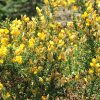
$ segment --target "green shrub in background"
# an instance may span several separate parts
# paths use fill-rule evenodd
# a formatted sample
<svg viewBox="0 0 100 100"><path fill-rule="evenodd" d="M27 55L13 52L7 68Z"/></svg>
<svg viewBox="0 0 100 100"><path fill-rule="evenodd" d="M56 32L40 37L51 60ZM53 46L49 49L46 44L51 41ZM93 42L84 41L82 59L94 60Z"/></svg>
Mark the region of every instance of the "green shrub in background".
<svg viewBox="0 0 100 100"><path fill-rule="evenodd" d="M4 20L7 16L8 17L11 19L20 18L20 15L24 15L25 14L29 16L32 16L36 14L35 6L36 8L36 6L40 6L41 3L42 5L42 0L0 0L0 20Z"/></svg>

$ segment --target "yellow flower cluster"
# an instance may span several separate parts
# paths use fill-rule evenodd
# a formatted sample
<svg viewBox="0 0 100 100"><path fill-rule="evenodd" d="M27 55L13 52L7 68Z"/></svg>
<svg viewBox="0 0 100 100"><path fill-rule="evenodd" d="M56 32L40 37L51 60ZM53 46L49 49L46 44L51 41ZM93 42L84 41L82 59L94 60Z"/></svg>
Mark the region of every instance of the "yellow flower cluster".
<svg viewBox="0 0 100 100"><path fill-rule="evenodd" d="M0 90L4 89L3 88L3 84L1 82L0 84Z"/></svg>
<svg viewBox="0 0 100 100"><path fill-rule="evenodd" d="M69 3L69 1L63 0L63 2L60 0L51 0L49 3L49 0L44 0L44 2L47 6L49 4L53 7L58 7L62 6L66 7L67 3Z"/></svg>
<svg viewBox="0 0 100 100"><path fill-rule="evenodd" d="M97 58L93 58L91 63L90 64L91 68L89 70L89 74L97 73L95 74L100 75L100 56L95 57Z"/></svg>
<svg viewBox="0 0 100 100"><path fill-rule="evenodd" d="M17 56L12 59L13 62L18 62L16 63L22 64L22 56Z"/></svg>

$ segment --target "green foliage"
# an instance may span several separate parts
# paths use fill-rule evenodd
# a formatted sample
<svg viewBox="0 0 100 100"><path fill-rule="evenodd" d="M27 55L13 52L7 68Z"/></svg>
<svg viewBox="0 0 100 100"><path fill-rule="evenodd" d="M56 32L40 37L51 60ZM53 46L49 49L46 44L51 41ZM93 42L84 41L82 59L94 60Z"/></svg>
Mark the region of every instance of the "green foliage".
<svg viewBox="0 0 100 100"><path fill-rule="evenodd" d="M25 14L29 16L37 15L36 14L36 9L35 11L36 6L40 6L41 3L42 5L42 1L40 0L0 0L0 20L2 20L6 18L7 17L9 17L11 19L20 18L21 15L25 15Z"/></svg>

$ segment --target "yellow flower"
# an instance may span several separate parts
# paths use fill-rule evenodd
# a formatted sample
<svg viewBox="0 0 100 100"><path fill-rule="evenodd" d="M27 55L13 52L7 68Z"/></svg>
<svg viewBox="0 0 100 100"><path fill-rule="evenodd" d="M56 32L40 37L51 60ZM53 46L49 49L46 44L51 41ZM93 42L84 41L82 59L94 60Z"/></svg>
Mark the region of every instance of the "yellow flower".
<svg viewBox="0 0 100 100"><path fill-rule="evenodd" d="M34 74L36 75L37 74L37 70L33 72L35 73Z"/></svg>
<svg viewBox="0 0 100 100"><path fill-rule="evenodd" d="M40 40L44 40L46 38L46 34L43 32L40 33L39 31L38 36Z"/></svg>
<svg viewBox="0 0 100 100"><path fill-rule="evenodd" d="M12 60L15 62L19 62L17 63L22 64L22 56L17 56Z"/></svg>
<svg viewBox="0 0 100 100"><path fill-rule="evenodd" d="M67 6L67 2L65 1L62 2L61 0L62 4L62 6L66 7Z"/></svg>
<svg viewBox="0 0 100 100"><path fill-rule="evenodd" d="M99 1L98 4L99 9L100 7L100 1L98 0Z"/></svg>
<svg viewBox="0 0 100 100"><path fill-rule="evenodd" d="M79 74L75 75L75 80L78 80L79 78Z"/></svg>
<svg viewBox="0 0 100 100"><path fill-rule="evenodd" d="M100 68L99 68L95 70L97 71L96 72L100 75Z"/></svg>
<svg viewBox="0 0 100 100"><path fill-rule="evenodd" d="M4 89L3 88L3 85L0 81L0 90Z"/></svg>
<svg viewBox="0 0 100 100"><path fill-rule="evenodd" d="M72 41L75 40L77 36L76 35L72 35L68 38Z"/></svg>
<svg viewBox="0 0 100 100"><path fill-rule="evenodd" d="M9 98L11 96L9 92L6 93L6 98Z"/></svg>
<svg viewBox="0 0 100 100"><path fill-rule="evenodd" d="M100 68L100 64L98 63L96 63L95 67L98 68Z"/></svg>
<svg viewBox="0 0 100 100"><path fill-rule="evenodd" d="M93 7L92 6L94 5L90 4L87 8L88 13L89 12L92 12L93 11Z"/></svg>
<svg viewBox="0 0 100 100"><path fill-rule="evenodd" d="M86 21L86 26L89 26L93 23L91 19L87 18Z"/></svg>
<svg viewBox="0 0 100 100"><path fill-rule="evenodd" d="M8 43L8 38L2 38L1 41L2 45L6 46Z"/></svg>
<svg viewBox="0 0 100 100"><path fill-rule="evenodd" d="M59 46L60 46L64 45L64 41L63 40L59 40L58 45Z"/></svg>
<svg viewBox="0 0 100 100"><path fill-rule="evenodd" d="M39 80L42 84L44 81L42 77L39 77Z"/></svg>
<svg viewBox="0 0 100 100"><path fill-rule="evenodd" d="M72 6L72 8L74 11L78 10L78 7L76 6Z"/></svg>
<svg viewBox="0 0 100 100"><path fill-rule="evenodd" d="M93 57L92 61L95 65L96 63L96 59L94 58Z"/></svg>
<svg viewBox="0 0 100 100"><path fill-rule="evenodd" d="M7 47L9 48L13 45L10 44L8 44Z"/></svg>
<svg viewBox="0 0 100 100"><path fill-rule="evenodd" d="M100 16L97 16L96 19L97 22L100 22Z"/></svg>
<svg viewBox="0 0 100 100"><path fill-rule="evenodd" d="M48 51L50 51L55 47L53 45L48 45Z"/></svg>
<svg viewBox="0 0 100 100"><path fill-rule="evenodd" d="M16 28L20 28L21 24L22 26L22 22L23 21L19 20L16 19L12 21L11 28L16 27Z"/></svg>
<svg viewBox="0 0 100 100"><path fill-rule="evenodd" d="M47 6L49 3L49 1L48 0L44 0L44 2Z"/></svg>
<svg viewBox="0 0 100 100"><path fill-rule="evenodd" d="M15 50L15 54L18 55L20 55L21 51L19 48Z"/></svg>
<svg viewBox="0 0 100 100"><path fill-rule="evenodd" d="M33 73L36 74L37 74L38 70L37 71L37 67L33 67L32 70Z"/></svg>
<svg viewBox="0 0 100 100"><path fill-rule="evenodd" d="M77 44L73 44L75 45L73 46L77 48Z"/></svg>
<svg viewBox="0 0 100 100"><path fill-rule="evenodd" d="M40 18L42 24L45 24L45 17L42 15Z"/></svg>
<svg viewBox="0 0 100 100"><path fill-rule="evenodd" d="M73 23L74 22L71 21L67 22L67 26L70 27L74 26L73 25Z"/></svg>
<svg viewBox="0 0 100 100"><path fill-rule="evenodd" d="M1 45L0 52L0 57L2 57L6 56L8 51L6 47L2 46Z"/></svg>
<svg viewBox="0 0 100 100"><path fill-rule="evenodd" d="M85 11L83 15L82 13L82 18L85 19L88 15L87 11L86 13Z"/></svg>
<svg viewBox="0 0 100 100"><path fill-rule="evenodd" d="M24 44L20 44L20 45L15 51L16 56L17 55L21 55L19 54L22 53L25 45Z"/></svg>
<svg viewBox="0 0 100 100"><path fill-rule="evenodd" d="M11 32L12 35L18 36L20 33L20 31L18 30L19 29L14 27Z"/></svg>
<svg viewBox="0 0 100 100"><path fill-rule="evenodd" d="M96 56L96 58L99 62L100 60L100 56Z"/></svg>
<svg viewBox="0 0 100 100"><path fill-rule="evenodd" d="M24 44L20 44L19 48L20 48L22 51L25 46Z"/></svg>
<svg viewBox="0 0 100 100"><path fill-rule="evenodd" d="M21 28L22 24L22 21L20 20L15 19L15 21L14 19L10 25L11 32L12 30L16 30L17 28L17 30Z"/></svg>
<svg viewBox="0 0 100 100"><path fill-rule="evenodd" d="M9 30L8 29L4 29L4 33L7 34L9 33Z"/></svg>
<svg viewBox="0 0 100 100"><path fill-rule="evenodd" d="M28 44L29 42L29 47L33 47L35 42L35 40L36 39L33 38L29 39L29 40Z"/></svg>
<svg viewBox="0 0 100 100"><path fill-rule="evenodd" d="M0 34L3 34L4 33L4 29L0 28Z"/></svg>
<svg viewBox="0 0 100 100"><path fill-rule="evenodd" d="M88 81L87 78L84 78L84 80L87 84Z"/></svg>
<svg viewBox="0 0 100 100"><path fill-rule="evenodd" d="M75 3L75 0L66 0L68 1L68 5L72 5L70 4Z"/></svg>
<svg viewBox="0 0 100 100"><path fill-rule="evenodd" d="M42 71L43 67L41 66L39 66L38 69L38 71Z"/></svg>
<svg viewBox="0 0 100 100"><path fill-rule="evenodd" d="M46 97L44 96L41 97L42 100L46 100Z"/></svg>
<svg viewBox="0 0 100 100"><path fill-rule="evenodd" d="M29 22L30 18L29 20L29 17L26 17L24 20L26 23Z"/></svg>
<svg viewBox="0 0 100 100"><path fill-rule="evenodd" d="M89 69L89 74L93 74L94 72L94 70L93 69Z"/></svg>
<svg viewBox="0 0 100 100"><path fill-rule="evenodd" d="M55 28L57 26L53 25L55 24L49 23L49 25L51 28Z"/></svg>
<svg viewBox="0 0 100 100"><path fill-rule="evenodd" d="M59 38L63 39L64 38L64 34L65 32L66 31L62 30L61 31L58 36L59 36Z"/></svg>
<svg viewBox="0 0 100 100"><path fill-rule="evenodd" d="M55 1L53 0L51 0L50 5L53 7L55 7Z"/></svg>
<svg viewBox="0 0 100 100"><path fill-rule="evenodd" d="M39 16L43 15L42 14L42 9L41 9L38 7L36 7L36 10Z"/></svg>
<svg viewBox="0 0 100 100"><path fill-rule="evenodd" d="M50 42L49 40L50 45L54 45L54 42L50 40Z"/></svg>
<svg viewBox="0 0 100 100"><path fill-rule="evenodd" d="M2 59L0 59L0 64L3 64L4 60Z"/></svg>
<svg viewBox="0 0 100 100"><path fill-rule="evenodd" d="M66 58L65 57L65 53L62 52L58 57L58 60L65 60Z"/></svg>
<svg viewBox="0 0 100 100"><path fill-rule="evenodd" d="M90 63L91 68L92 67L95 67L95 64L94 63Z"/></svg>

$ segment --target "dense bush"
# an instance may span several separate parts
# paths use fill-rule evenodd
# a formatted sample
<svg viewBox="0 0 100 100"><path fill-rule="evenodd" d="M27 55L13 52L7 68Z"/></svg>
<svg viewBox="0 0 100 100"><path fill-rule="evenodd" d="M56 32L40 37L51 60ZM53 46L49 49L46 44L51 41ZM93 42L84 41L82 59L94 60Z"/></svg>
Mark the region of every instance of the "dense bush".
<svg viewBox="0 0 100 100"><path fill-rule="evenodd" d="M0 34L0 91L0 99L7 100L82 100L99 100L100 96L99 88L100 86L100 18L99 14L100 4L99 0L95 1L91 0L62 0L48 0L44 0L45 5L41 10L38 6L36 9L38 16L36 17L21 16L21 19L16 19L11 21L7 18L6 20L1 23ZM70 10L71 14L71 21L66 20L65 25L57 20L59 9L63 9L61 8L65 9L66 8Z"/></svg>

